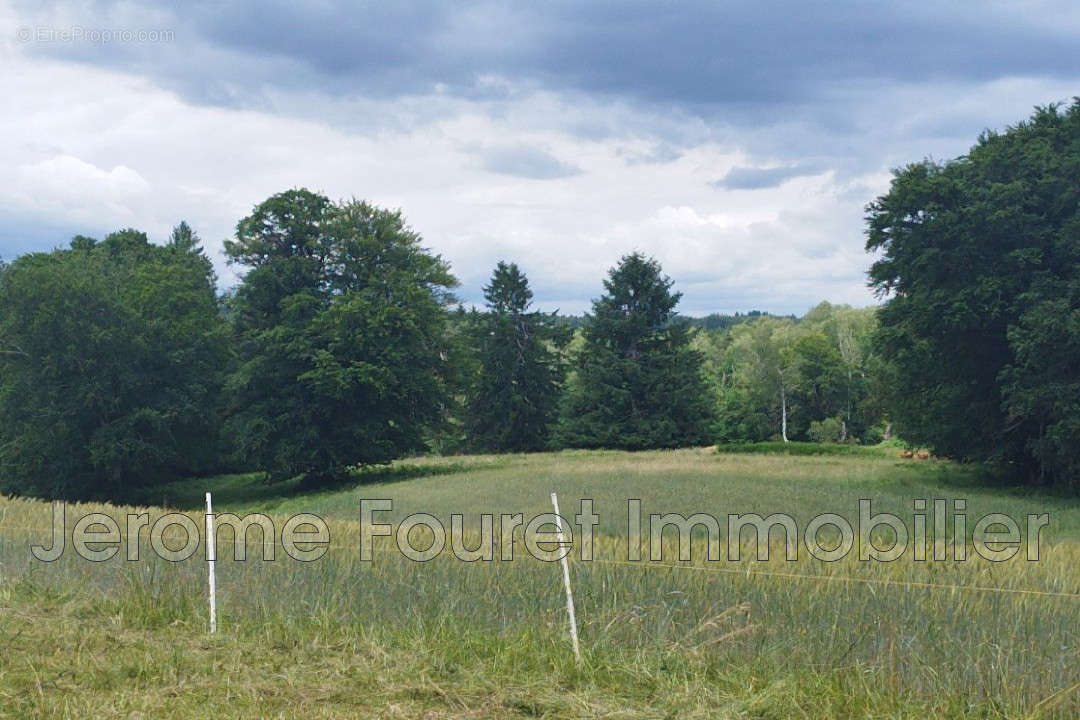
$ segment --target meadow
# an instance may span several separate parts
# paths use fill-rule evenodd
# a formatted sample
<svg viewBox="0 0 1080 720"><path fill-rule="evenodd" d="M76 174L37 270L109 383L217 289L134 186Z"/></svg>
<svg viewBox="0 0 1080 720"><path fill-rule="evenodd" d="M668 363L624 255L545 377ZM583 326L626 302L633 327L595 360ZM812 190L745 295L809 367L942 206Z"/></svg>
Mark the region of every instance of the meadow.
<svg viewBox="0 0 1080 720"><path fill-rule="evenodd" d="M1080 502L1053 495L985 486L979 468L942 461L900 460L893 447L840 455L718 451L704 448L661 452L570 451L546 454L415 458L358 473L350 486L300 495L295 483L266 484L259 475L233 475L157 488L141 508L88 505L67 508L68 528L85 512L161 514L166 507L187 510L201 527L203 492L213 491L216 512L267 512L277 519L308 511L324 517L332 534L327 556L308 564L289 560L234 562L227 539L217 562L219 632L207 634L206 563L198 557L174 564L146 554L138 561L87 562L70 551L51 564L33 560L29 543L49 543L50 505L11 497L0 501L0 717L81 717L97 714L142 717L262 716L269 717L904 717L1069 718L1080 711ZM789 513L803 525L818 513L837 512L855 524L860 497L911 522L913 499L964 498L969 518L999 511L1019 520L1028 514L1050 513L1037 561L989 562L970 552L966 562L914 562L911 552L895 562L819 561L802 552L797 562L785 562L780 544L763 563L748 546L740 561L707 561L703 536L695 537L693 561L679 563L671 535L662 562L626 563L626 502L639 497L648 513ZM461 512L474 539L480 513L549 513L551 491L558 492L564 516L573 516L580 498L592 498L599 519L595 561L569 556L583 656L579 665L570 652L560 568L519 553L513 562L462 562L448 555L423 564L407 560L383 537L373 562L360 561L359 511L363 499L392 498L395 509L379 518L392 523L419 511L444 519Z"/></svg>

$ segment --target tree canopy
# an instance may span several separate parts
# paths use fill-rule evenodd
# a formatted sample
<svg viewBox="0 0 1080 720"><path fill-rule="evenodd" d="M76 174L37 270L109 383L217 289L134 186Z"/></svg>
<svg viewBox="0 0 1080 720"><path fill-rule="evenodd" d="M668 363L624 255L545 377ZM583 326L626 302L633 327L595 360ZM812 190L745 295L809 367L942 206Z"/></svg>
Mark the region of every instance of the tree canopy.
<svg viewBox="0 0 1080 720"><path fill-rule="evenodd" d="M125 498L135 489L212 469L221 453L218 430L220 389L229 358L226 327L219 313L213 270L190 228L183 224L176 230L187 239L162 246L150 244L145 234L131 229L112 233L101 242L79 235L69 249L21 256L0 276L0 479L0 491L74 498Z"/></svg>
<svg viewBox="0 0 1080 720"><path fill-rule="evenodd" d="M233 302L240 364L230 380L230 425L246 461L281 478L302 474L316 485L342 478L349 466L384 462L424 448L425 430L440 418L447 400L447 305L454 300L449 290L457 284L446 263L423 248L420 236L407 227L402 214L355 200L338 203L306 190L292 190L270 197L238 224L236 239L225 244L230 261L249 268Z"/></svg>
<svg viewBox="0 0 1080 720"><path fill-rule="evenodd" d="M705 358L705 370L715 391L718 413L716 438L721 442L754 442L768 440L813 440L835 442L879 442L888 430L885 410L875 397L881 373L879 360L869 345L876 322L875 308L856 309L823 301L799 320L764 316L734 326L729 330L695 339Z"/></svg>
<svg viewBox="0 0 1080 720"><path fill-rule="evenodd" d="M956 458L1001 460L1031 481L1076 483L1080 473L1080 448L1076 443L1080 405L1080 129L1080 99L1068 107L1039 107L1029 120L1000 132L985 132L968 154L946 164L926 160L896 171L889 192L868 205L868 250L882 253L870 270L871 283L888 301L882 309L876 347L892 366L886 399L905 438Z"/></svg>

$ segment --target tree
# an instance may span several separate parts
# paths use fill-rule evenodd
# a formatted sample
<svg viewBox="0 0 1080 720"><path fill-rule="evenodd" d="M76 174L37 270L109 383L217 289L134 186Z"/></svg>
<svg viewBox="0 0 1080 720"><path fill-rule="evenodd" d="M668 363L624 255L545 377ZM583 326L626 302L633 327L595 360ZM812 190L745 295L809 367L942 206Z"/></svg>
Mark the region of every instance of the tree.
<svg viewBox="0 0 1080 720"><path fill-rule="evenodd" d="M238 438L243 457L275 478L304 475L306 483L317 485L344 479L348 466L387 462L406 453L423 449L427 430L442 418L447 402L447 306L454 300L449 290L457 283L443 259L424 250L420 236L407 226L400 212L385 210L357 200L335 203L309 190L290 190L268 198L238 224L236 239L225 244L231 262L249 267L233 303L241 363L230 381L230 427Z"/></svg>
<svg viewBox="0 0 1080 720"><path fill-rule="evenodd" d="M1038 477L1041 482L1051 479L1080 486L1080 454L1075 447L1080 434L1080 282L1075 279L1059 288L1036 288L1026 295L1031 307L1009 331L1009 340L1014 352L1014 360L1002 373L1004 409L1008 417L1015 422L1022 418L1038 419L1039 428L1028 440L1027 448L1038 462Z"/></svg>
<svg viewBox="0 0 1080 720"><path fill-rule="evenodd" d="M811 420L821 421L829 417L838 418L841 427L840 438L845 441L853 437L876 442L882 436L884 411L870 391L877 383L876 375L879 364L871 346L873 334L877 326L876 307L858 309L822 302L799 321L803 329L819 340L803 340L801 348L803 385L799 394L810 394L809 405L817 407L808 411ZM817 357L814 361L806 353L812 349ZM829 399L824 403L823 393L828 393Z"/></svg>
<svg viewBox="0 0 1080 720"><path fill-rule="evenodd" d="M828 437L840 442L876 442L881 440L883 411L872 391L879 379L877 359L870 351L870 337L875 324L875 308L855 309L822 302L800 319L761 316L711 335L708 341L697 341L707 352L706 367L711 384L718 390L718 442L757 442L774 438L788 440Z"/></svg>
<svg viewBox="0 0 1080 720"><path fill-rule="evenodd" d="M562 350L569 340L570 330L556 319L556 314L530 310L533 296L526 277L515 264L499 262L488 285L484 289L488 312L473 314L471 325L477 376L469 394L466 418L466 436L470 446L487 451L535 451L549 446L551 425L557 418L558 404L565 372Z"/></svg>
<svg viewBox="0 0 1080 720"><path fill-rule="evenodd" d="M801 333L793 321L763 316L753 322L738 325L731 329L730 361L732 369L732 387L720 408L719 438L720 442L741 441L762 441L776 434L786 443L789 439L789 420L794 411L795 393L799 378L794 346Z"/></svg>
<svg viewBox="0 0 1080 720"><path fill-rule="evenodd" d="M890 362L894 381L888 403L905 439L963 459L999 459L1029 481L1076 483L1080 447L1075 443L1077 414L1080 410L1080 360L1078 354L1077 289L1080 252L1080 103L1079 99L1064 111L1056 105L1037 109L1031 119L1001 133L985 132L967 155L946 164L924 161L896 171L889 191L868 206L868 250L882 253L869 272L872 284L888 301L881 310L876 347Z"/></svg>
<svg viewBox="0 0 1080 720"><path fill-rule="evenodd" d="M198 236L195 232L185 221L181 221L171 232L167 246L177 252L183 253L188 252L199 255L202 255L201 242Z"/></svg>
<svg viewBox="0 0 1080 720"><path fill-rule="evenodd" d="M564 444L573 447L604 447L630 449L669 448L706 443L711 436L714 411L711 395L702 375L702 356L691 347L688 327L676 320L675 309L681 294L671 292L672 281L662 274L659 263L638 253L624 256L604 282L606 293L594 302L584 330L584 346L580 352L560 422L559 435Z"/></svg>
<svg viewBox="0 0 1080 720"><path fill-rule="evenodd" d="M847 440L847 393L849 380L840 351L825 333L804 328L802 336L794 342L790 350L793 358L794 372L798 378L798 385L794 394L798 399L799 412L796 419L796 426L802 431L809 428L811 422L835 419L844 426L838 437L839 441Z"/></svg>
<svg viewBox="0 0 1080 720"><path fill-rule="evenodd" d="M69 249L21 256L5 271L0 287L0 465L3 469L0 491L60 498L128 498L135 489L210 470L219 454L219 397L223 373L229 362L226 329L218 311L213 271L193 235L189 247L155 246L140 231L122 230L100 242L79 235Z"/></svg>

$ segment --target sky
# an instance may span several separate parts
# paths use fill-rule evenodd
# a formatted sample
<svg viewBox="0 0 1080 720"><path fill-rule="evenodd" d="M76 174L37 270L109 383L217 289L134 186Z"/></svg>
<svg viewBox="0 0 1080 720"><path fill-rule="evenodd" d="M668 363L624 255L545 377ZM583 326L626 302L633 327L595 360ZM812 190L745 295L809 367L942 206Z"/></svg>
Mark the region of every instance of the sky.
<svg viewBox="0 0 1080 720"><path fill-rule="evenodd" d="M681 293L683 315L759 310L800 315L821 300L864 306L878 301L866 286L865 205L888 190L892 169L927 158L947 160L966 152L982 131L1018 123L1039 106L1080 96L1080 5L1073 2L710 2L680 1L354 2L248 1L230 3L0 2L0 258L61 247L75 234L98 236L135 226L159 243L183 219L200 234L225 289L236 284L244 269L226 264L221 248L239 220L270 195L296 186L400 209L427 246L451 263L465 303L482 302L482 288L498 260L515 261L529 276L538 308L579 314L601 293L604 274L623 255L637 250L656 257Z"/></svg>

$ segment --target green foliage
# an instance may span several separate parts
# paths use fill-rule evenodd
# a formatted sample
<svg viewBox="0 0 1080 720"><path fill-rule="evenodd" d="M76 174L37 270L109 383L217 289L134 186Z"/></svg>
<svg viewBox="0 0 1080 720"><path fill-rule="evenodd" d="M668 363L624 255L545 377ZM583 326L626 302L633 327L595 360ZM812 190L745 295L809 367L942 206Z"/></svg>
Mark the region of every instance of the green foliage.
<svg viewBox="0 0 1080 720"><path fill-rule="evenodd" d="M1077 483L1080 449L1076 442L1080 399L1080 322L1077 311L1080 281L1080 99L1064 111L1055 106L1038 109L1030 120L1000 133L985 133L967 155L946 164L925 161L896 171L890 191L868 206L869 237L867 249L883 253L869 273L877 291L892 296L881 312L876 345L891 364L887 401L903 436L938 453L966 459L1000 459L1031 481Z"/></svg>
<svg viewBox="0 0 1080 720"><path fill-rule="evenodd" d="M1028 440L1027 448L1039 463L1039 473L1043 476L1080 487L1080 452L1076 447L1080 432L1080 282L1075 278L1055 297L1052 291L1034 290L1021 299L1031 303L1031 307L1009 331L1008 336L1015 359L1001 374L1005 412L1014 423L1020 418L1038 418L1039 428Z"/></svg>
<svg viewBox="0 0 1080 720"><path fill-rule="evenodd" d="M809 442L799 441L779 442L771 441L769 442L737 442L718 445L717 450L721 453L745 454L813 456L832 455L875 457L882 457L885 449L892 449L891 447L842 444L834 442L820 441Z"/></svg>
<svg viewBox="0 0 1080 720"><path fill-rule="evenodd" d="M549 446L551 428L557 417L558 404L565 372L562 350L569 341L571 330L557 320L556 314L529 310L533 296L525 276L516 265L499 262L484 293L489 312L471 314L470 319L472 350L478 371L469 393L465 423L467 443L475 449L490 451L534 451Z"/></svg>
<svg viewBox="0 0 1080 720"><path fill-rule="evenodd" d="M876 391L880 384L880 358L873 352L872 337L877 325L876 308L855 309L848 306L822 302L805 315L799 323L810 335L799 343L795 351L799 354L802 383L796 390L796 395L813 408L795 423L838 417L842 423L841 437L846 440L854 438L871 443L880 440L879 432L873 429L882 422L887 410L879 401Z"/></svg>
<svg viewBox="0 0 1080 720"><path fill-rule="evenodd" d="M671 292L672 281L662 274L658 262L636 253L625 256L604 281L606 293L593 303L593 312L584 330L584 341L562 413L559 431L561 442L568 447L603 447L627 449L661 448L703 444L710 436L715 408L701 372L702 356L691 346L689 330L675 319L674 309L682 295Z"/></svg>
<svg viewBox="0 0 1080 720"><path fill-rule="evenodd" d="M872 442L880 439L880 432L872 429L881 423L885 411L872 394L879 380L878 360L870 348L870 338L876 323L874 308L858 309L821 303L799 321L765 316L710 335L711 339L700 343L710 384L715 388L719 410L716 437L719 442L759 442L771 439L808 439L811 424L838 417L840 425L839 439Z"/></svg>
<svg viewBox="0 0 1080 720"><path fill-rule="evenodd" d="M744 314L737 312L733 315L714 313L701 317L685 318L686 323L693 328L708 331L726 330L740 323L751 322L763 317L784 318L792 320L796 319L794 315L780 316L757 310L752 310Z"/></svg>
<svg viewBox="0 0 1080 720"><path fill-rule="evenodd" d="M425 447L426 430L440 421L447 403L447 306L453 299L448 290L457 284L444 261L423 249L420 237L406 226L403 215L354 200L336 204L308 190L292 190L270 197L238 224L236 238L225 245L230 261L250 268L232 303L241 363L230 381L230 428L236 435L244 458L277 478L303 474L314 484L340 479L350 465L381 463Z"/></svg>
<svg viewBox="0 0 1080 720"><path fill-rule="evenodd" d="M760 318L754 322L739 325L732 329L730 342L727 346L725 364L729 371L729 382L723 390L720 404L717 436L720 442L751 442L764 440L774 437L783 438L786 418L790 418L794 400L793 393L798 367L793 349L800 330L792 321L770 318Z"/></svg>
<svg viewBox="0 0 1080 720"><path fill-rule="evenodd" d="M845 422L839 418L831 417L820 420L810 421L809 428L807 434L812 441L819 443L843 443L847 438L847 430Z"/></svg>
<svg viewBox="0 0 1080 720"><path fill-rule="evenodd" d="M199 248L197 237L187 229L187 243L152 246L144 234L131 229L114 233L100 243L82 236L73 239L71 249L20 256L2 276L0 283L0 485L2 491L61 498L126 497L135 487L165 482L213 468L220 451L217 399L229 360L226 329L218 311L212 267Z"/></svg>

